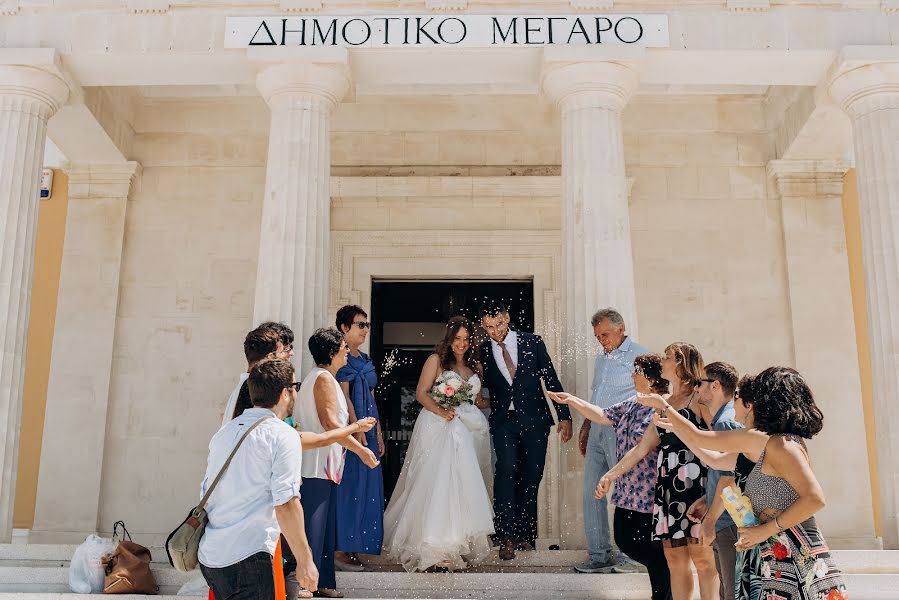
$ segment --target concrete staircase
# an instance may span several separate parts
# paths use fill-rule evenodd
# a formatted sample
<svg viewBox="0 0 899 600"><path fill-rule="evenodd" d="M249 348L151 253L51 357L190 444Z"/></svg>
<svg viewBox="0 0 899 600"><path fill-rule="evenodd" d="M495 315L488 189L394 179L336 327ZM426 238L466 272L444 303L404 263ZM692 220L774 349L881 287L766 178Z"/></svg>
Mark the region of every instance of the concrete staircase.
<svg viewBox="0 0 899 600"><path fill-rule="evenodd" d="M581 551L521 552L515 561L501 561L495 556L476 569L461 573L408 574L386 560L373 557L370 561L371 570L363 573L338 573L338 585L348 598L437 599L528 599L565 598L623 600L645 600L649 598L648 580L644 574L581 575L573 572L571 566L585 558ZM90 600L85 596L68 593L68 562L75 549L74 545L0 544L0 600ZM834 555L839 566L846 574L852 600L893 600L899 598L899 551L835 551ZM182 575L169 566L163 548L152 548L154 573L162 596L174 597L183 584L200 576L199 572Z"/></svg>

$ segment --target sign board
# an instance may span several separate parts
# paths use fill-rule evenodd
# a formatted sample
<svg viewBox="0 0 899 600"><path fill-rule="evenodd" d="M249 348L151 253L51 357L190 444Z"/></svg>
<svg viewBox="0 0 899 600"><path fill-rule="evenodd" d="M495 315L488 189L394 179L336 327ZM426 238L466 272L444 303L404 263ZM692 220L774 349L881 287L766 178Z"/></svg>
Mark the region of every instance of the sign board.
<svg viewBox="0 0 899 600"><path fill-rule="evenodd" d="M610 15L579 15L563 16L468 15L456 16L404 16L382 15L358 17L346 16L318 16L226 17L225 48L246 48L256 46L292 46L366 48L414 48L459 47L464 48L613 45L631 45L645 47L669 47L668 18L663 14Z"/></svg>

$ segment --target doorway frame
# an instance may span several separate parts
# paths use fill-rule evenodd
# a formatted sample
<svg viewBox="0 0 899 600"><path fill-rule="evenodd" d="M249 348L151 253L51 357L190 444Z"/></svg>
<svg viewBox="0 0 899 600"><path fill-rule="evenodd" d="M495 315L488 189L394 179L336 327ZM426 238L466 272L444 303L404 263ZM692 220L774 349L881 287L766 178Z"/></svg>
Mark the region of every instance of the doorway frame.
<svg viewBox="0 0 899 600"><path fill-rule="evenodd" d="M553 356L560 357L560 336L561 242L558 232L528 231L461 231L408 230L404 231L331 231L331 279L330 284L331 314L346 303L371 308L372 281L377 280L417 281L426 280L532 280L534 293L534 327L544 338ZM561 518L563 510L562 493L562 448L557 435L551 435L543 481L538 500L538 544L543 547L562 543Z"/></svg>

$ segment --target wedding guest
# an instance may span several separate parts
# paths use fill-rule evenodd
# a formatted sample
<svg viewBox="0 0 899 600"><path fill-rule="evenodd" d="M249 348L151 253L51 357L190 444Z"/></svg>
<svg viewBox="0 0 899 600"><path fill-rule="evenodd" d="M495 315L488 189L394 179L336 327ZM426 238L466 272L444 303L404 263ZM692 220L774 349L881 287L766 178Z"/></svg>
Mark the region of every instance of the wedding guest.
<svg viewBox="0 0 899 600"><path fill-rule="evenodd" d="M733 470L735 474L735 485L741 491L745 490L745 483L766 445L769 436L755 430L753 376L745 375L740 380L734 395L735 420L743 426L745 432L735 429L734 434L742 438L746 446L742 452L722 452L702 447L727 447L726 438L715 433L697 429L693 424L678 413L669 411L667 420L672 428L696 455L711 468L723 470ZM759 600L761 584L761 556L758 545L747 551L737 553L735 572L734 597L738 600ZM640 402L659 409L665 408L663 398L657 396L647 397L639 397Z"/></svg>
<svg viewBox="0 0 899 600"><path fill-rule="evenodd" d="M207 471L200 489L203 494L221 469L234 447L250 426L260 419L266 418L249 433L240 452L236 454L207 505L208 523L199 548L201 571L216 598L234 600L266 600L276 597L276 586L272 563L281 530L296 550L299 561L299 579L309 591L317 588L318 575L304 529L304 511L298 499L300 487L302 457L299 436L283 421L295 396L295 378L293 366L287 360L262 361L251 369L249 381L254 406L220 429L210 441Z"/></svg>
<svg viewBox="0 0 899 600"><path fill-rule="evenodd" d="M631 469L621 476L614 488L611 500L614 507L614 539L620 550L646 567L649 575L653 600L669 600L671 592L670 575L663 548L652 543L652 519L657 479L657 451L653 449ZM616 455L619 460L639 443L647 427L651 425L654 410L638 403L635 396L606 408L601 408L573 396L550 393L550 398L566 403L597 425L614 427L616 438ZM635 356L631 378L638 393L667 394L668 382L661 377L661 355L648 353Z"/></svg>
<svg viewBox="0 0 899 600"><path fill-rule="evenodd" d="M285 343L286 336L284 329L291 331L287 327L279 323L266 322L248 333L244 341L244 352L247 363L247 370L239 376L239 380L229 397L222 415L222 427L226 424L252 406L247 385L249 371L262 360L268 358L279 358L288 360L293 356L292 345L293 333L289 334L290 342Z"/></svg>
<svg viewBox="0 0 899 600"><path fill-rule="evenodd" d="M316 594L323 597L340 598L344 595L336 590L335 564L336 528L336 490L342 479L344 464L345 448L365 456L365 464L372 468L380 464L372 452L350 435L338 444L303 452L303 494L301 499L306 515L305 525L314 561L319 572L319 589ZM308 346L316 365L303 381L294 410L295 421L305 430L319 433L347 426L349 416L347 402L335 375L346 364L348 349L342 333L332 328L317 330L309 339Z"/></svg>
<svg viewBox="0 0 899 600"><path fill-rule="evenodd" d="M573 567L579 573L622 572L631 572L635 570L633 564L624 556L619 555L617 561L613 555L606 498L599 500L595 499L595 489L602 474L606 473L619 459L616 449L616 431L593 421L588 417L582 425L579 436L579 447L581 454L585 457L583 507L584 521L589 556L589 560ZM633 397L635 393L633 377L635 356L648 350L626 335L624 318L615 308L605 308L596 312L591 319L594 334L602 349L596 356L592 388L591 404L601 409L609 408Z"/></svg>
<svg viewBox="0 0 899 600"><path fill-rule="evenodd" d="M814 515L826 505L823 491L811 467L805 441L820 432L823 426L823 415L815 403L811 390L798 372L788 367L769 367L752 381L753 409L756 431L741 430L705 433L702 437L704 447L714 446L718 451L755 453L759 449L760 433L767 436L757 462L747 477L745 490L760 525L740 528L736 548L742 552L760 546L761 560L759 597L775 596L789 600L848 600L844 579L832 559L826 542L818 528ZM673 427L672 420L660 419L658 425L665 428ZM671 414L667 407L662 413Z"/></svg>
<svg viewBox="0 0 899 600"><path fill-rule="evenodd" d="M356 571L364 570L364 566L357 553L376 555L381 553L384 534L383 514L384 510L384 489L381 465L373 469L367 468L357 456L351 454L346 457L343 478L336 491L337 513L336 527L337 539L337 550L335 562L337 570ZM336 328L342 332L349 348L346 365L338 371L336 377L344 394L349 401L347 406L350 420L368 417L378 419L378 412L373 392L378 380L371 358L359 349L367 337L370 327L367 314L360 306L348 305L338 310L336 317ZM375 430L357 436L358 441L374 451L378 457L383 457L385 449L380 423Z"/></svg>
<svg viewBox="0 0 899 600"><path fill-rule="evenodd" d="M623 459L601 478L597 488L597 496L601 497L608 493L613 481L629 470L654 449L659 448L656 490L654 504L652 540L663 547L670 573L673 600L693 600L693 576L690 566L691 561L699 575L701 600L713 600L718 595L719 587L718 577L711 548L699 544L700 515L689 514L687 509L705 494L706 467L674 433L647 428L639 444L628 452ZM698 350L688 343L676 342L667 346L662 362L662 377L671 384L672 394L666 399L670 406L698 426L703 427L697 398L697 385L702 377L703 360Z"/></svg>

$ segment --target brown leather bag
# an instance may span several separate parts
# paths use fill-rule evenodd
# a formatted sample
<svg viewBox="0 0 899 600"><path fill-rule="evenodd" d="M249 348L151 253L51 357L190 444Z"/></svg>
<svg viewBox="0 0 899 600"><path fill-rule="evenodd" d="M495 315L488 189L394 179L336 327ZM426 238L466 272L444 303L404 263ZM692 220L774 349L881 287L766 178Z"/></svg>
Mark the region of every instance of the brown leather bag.
<svg viewBox="0 0 899 600"><path fill-rule="evenodd" d="M132 541L130 534L125 527L124 522L120 521L115 523L113 539L121 539L112 553L104 557L105 575L103 594L131 594L154 595L158 593L159 588L151 571L150 566L152 558L149 549ZM118 530L120 526L122 530L125 537L119 538Z"/></svg>

